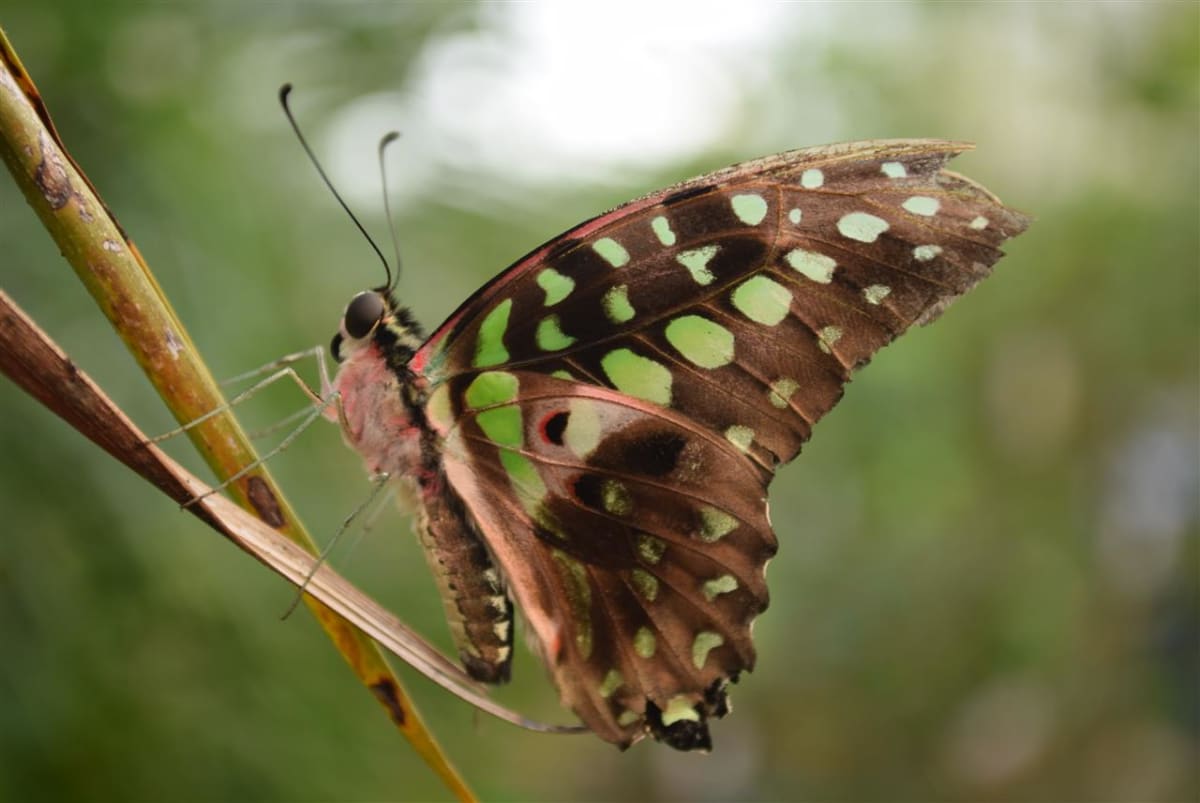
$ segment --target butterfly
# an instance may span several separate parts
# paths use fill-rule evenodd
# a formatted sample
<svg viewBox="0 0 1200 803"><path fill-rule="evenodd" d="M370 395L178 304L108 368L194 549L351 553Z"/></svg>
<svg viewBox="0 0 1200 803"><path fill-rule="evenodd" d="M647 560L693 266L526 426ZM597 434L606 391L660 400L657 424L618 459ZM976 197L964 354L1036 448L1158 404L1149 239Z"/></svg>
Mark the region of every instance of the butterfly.
<svg viewBox="0 0 1200 803"><path fill-rule="evenodd" d="M769 605L765 568L778 546L768 515L767 490L777 468L795 457L817 421L837 403L852 372L912 324L925 324L991 272L1002 242L1024 230L1029 221L974 182L942 168L970 145L936 139L858 142L798 150L736 165L628 202L540 246L477 291L426 339L411 312L397 302L394 283L355 295L331 344L344 438L362 455L370 472L409 484L416 501L415 527L441 589L445 610L463 666L474 679L498 684L511 674L515 602L565 704L599 737L624 748L648 735L680 750L711 750L708 721L728 713L727 686L755 666L752 623Z"/></svg>

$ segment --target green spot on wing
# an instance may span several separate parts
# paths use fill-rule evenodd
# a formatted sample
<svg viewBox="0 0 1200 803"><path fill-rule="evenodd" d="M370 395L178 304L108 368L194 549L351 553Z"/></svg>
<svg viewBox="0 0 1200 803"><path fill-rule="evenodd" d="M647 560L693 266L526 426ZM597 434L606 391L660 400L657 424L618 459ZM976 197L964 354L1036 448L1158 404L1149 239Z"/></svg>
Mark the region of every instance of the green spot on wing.
<svg viewBox="0 0 1200 803"><path fill-rule="evenodd" d="M913 250L914 257L919 261L925 262L933 259L942 252L941 246L930 244L916 246Z"/></svg>
<svg viewBox="0 0 1200 803"><path fill-rule="evenodd" d="M601 488L601 499L604 509L611 514L618 516L627 516L632 510L632 500L628 490L620 481L610 478L603 481Z"/></svg>
<svg viewBox="0 0 1200 803"><path fill-rule="evenodd" d="M627 285L622 284L613 287L608 290L603 298L603 305L606 316L615 324L624 324L635 317L635 311L628 299L627 290Z"/></svg>
<svg viewBox="0 0 1200 803"><path fill-rule="evenodd" d="M729 330L719 324L697 315L686 315L674 319L668 323L665 329L665 335L667 339L681 355L699 367L711 369L721 367L732 362L734 355L734 336Z"/></svg>
<svg viewBox="0 0 1200 803"><path fill-rule="evenodd" d="M573 454L582 459L588 457L601 441L601 422L597 406L592 400L584 398L575 398L570 401L570 412L567 424L563 434L563 443Z"/></svg>
<svg viewBox="0 0 1200 803"><path fill-rule="evenodd" d="M634 648L636 653L643 658L648 659L652 658L656 651L656 637L647 627L642 627L635 633L634 640Z"/></svg>
<svg viewBox="0 0 1200 803"><path fill-rule="evenodd" d="M669 220L664 216L661 215L656 217L651 221L651 225L654 232L659 241L665 246L673 246L676 241L676 236L670 226Z"/></svg>
<svg viewBox="0 0 1200 803"><path fill-rule="evenodd" d="M575 338L567 335L562 332L558 315L551 315L542 319L538 325L535 336L538 347L544 351L555 351L565 349L575 343Z"/></svg>
<svg viewBox="0 0 1200 803"><path fill-rule="evenodd" d="M762 222L768 212L768 205L761 195L750 193L734 195L731 200L731 205L736 216L747 225L755 226Z"/></svg>
<svg viewBox="0 0 1200 803"><path fill-rule="evenodd" d="M730 593L738 588L738 584L735 578L729 574L724 574L714 579L704 582L702 586L702 591L706 599L711 602L719 595L725 593Z"/></svg>
<svg viewBox="0 0 1200 803"><path fill-rule="evenodd" d="M936 214L940 206L940 202L935 198L924 196L913 196L906 200L902 205L904 209L914 214L924 216L932 216Z"/></svg>
<svg viewBox="0 0 1200 803"><path fill-rule="evenodd" d="M888 230L889 224L884 219L872 214L861 212L852 212L841 217L836 226L842 235L850 239L866 243L875 242L882 233Z"/></svg>
<svg viewBox="0 0 1200 803"><path fill-rule="evenodd" d="M622 675L617 669L610 669L600 685L598 690L601 697L606 699L612 695L616 690L624 684L624 680Z"/></svg>
<svg viewBox="0 0 1200 803"><path fill-rule="evenodd" d="M700 716L691 700L685 695L677 695L669 700L661 715L662 724L667 727L679 721L700 721Z"/></svg>
<svg viewBox="0 0 1200 803"><path fill-rule="evenodd" d="M479 374L468 387L465 394L465 399L468 406L475 409L483 408L506 403L517 398L519 387L519 380L514 374L500 371L491 371Z"/></svg>
<svg viewBox="0 0 1200 803"><path fill-rule="evenodd" d="M891 288L884 285L875 284L864 288L863 294L868 303L875 305L880 304L891 292Z"/></svg>
<svg viewBox="0 0 1200 803"><path fill-rule="evenodd" d="M740 425L732 425L726 429L724 433L727 440L729 441L742 452L748 452L753 441L754 435L754 430L748 426Z"/></svg>
<svg viewBox="0 0 1200 803"><path fill-rule="evenodd" d="M544 305L548 307L555 305L567 297L575 287L575 281L569 277L562 274L553 268L545 268L537 274L536 281L546 294Z"/></svg>
<svg viewBox="0 0 1200 803"><path fill-rule="evenodd" d="M426 418L435 429L443 433L450 429L454 423L453 413L448 385L442 384L436 388L430 396L425 407Z"/></svg>
<svg viewBox="0 0 1200 803"><path fill-rule="evenodd" d="M828 354L832 353L832 347L840 340L843 335L843 331L840 327L831 325L822 328L818 333L818 346L823 352Z"/></svg>
<svg viewBox="0 0 1200 803"><path fill-rule="evenodd" d="M476 349L473 363L475 367L485 367L499 364L508 360L509 354L503 342L503 338L507 330L509 317L513 303L511 297L501 302L491 310L480 325L477 337Z"/></svg>
<svg viewBox="0 0 1200 803"><path fill-rule="evenodd" d="M634 586L642 597L648 601L652 602L656 599L659 589L659 581L655 576L641 569L636 568L631 571L631 579Z"/></svg>
<svg viewBox="0 0 1200 803"><path fill-rule="evenodd" d="M719 509L704 505L700 510L701 519L700 538L709 544L717 541L734 530L738 525L737 520L729 514Z"/></svg>
<svg viewBox="0 0 1200 803"><path fill-rule="evenodd" d="M606 375L617 389L629 395L665 406L669 405L671 400L672 378L670 370L663 365L651 359L639 355L627 348L620 348L609 352L601 360L601 365Z"/></svg>
<svg viewBox="0 0 1200 803"><path fill-rule="evenodd" d="M702 669L710 652L724 643L723 636L710 631L700 631L693 642L692 655L692 662L697 670Z"/></svg>
<svg viewBox="0 0 1200 803"><path fill-rule="evenodd" d="M797 248L789 252L786 256L786 260L791 267L803 275L816 282L824 284L830 283L837 264L833 258L819 253Z"/></svg>
<svg viewBox="0 0 1200 803"><path fill-rule="evenodd" d="M623 246L615 240L611 238L602 238L592 244L593 250L614 267L620 268L627 264L630 260L630 256Z"/></svg>
<svg viewBox="0 0 1200 803"><path fill-rule="evenodd" d="M792 396L799 389L799 385L795 380L785 377L775 381L771 384L768 398L771 404L777 408L783 409L788 407Z"/></svg>
<svg viewBox="0 0 1200 803"><path fill-rule="evenodd" d="M524 440L521 410L518 406L509 405L489 409L479 412L476 417L477 422L487 438L498 446L517 447L521 446Z"/></svg>
<svg viewBox="0 0 1200 803"><path fill-rule="evenodd" d="M547 489L536 468L530 460L520 453L502 448L499 452L500 461L518 496L524 510L532 516L539 516L539 508L546 496Z"/></svg>
<svg viewBox="0 0 1200 803"><path fill-rule="evenodd" d="M644 533L640 533L637 539L637 548L639 556L645 563L652 565L657 564L665 552L666 546L665 542L658 538Z"/></svg>
<svg viewBox="0 0 1200 803"><path fill-rule="evenodd" d="M781 284L765 276L757 275L738 286L734 291L731 298L733 305L750 320L769 326L777 325L788 315L792 298L791 292Z"/></svg>
<svg viewBox="0 0 1200 803"><path fill-rule="evenodd" d="M540 504L533 509L529 511L532 518L543 530L561 541L568 542L570 539L569 535L565 532L556 516L543 505Z"/></svg>
<svg viewBox="0 0 1200 803"><path fill-rule="evenodd" d="M622 727L628 727L642 720L642 715L635 711L630 710L626 710L621 712L617 719L618 725Z"/></svg>
<svg viewBox="0 0 1200 803"><path fill-rule="evenodd" d="M676 254L676 259L679 263L689 270L695 282L703 286L710 284L715 278L713 274L708 268L708 264L719 251L719 245L709 245Z"/></svg>

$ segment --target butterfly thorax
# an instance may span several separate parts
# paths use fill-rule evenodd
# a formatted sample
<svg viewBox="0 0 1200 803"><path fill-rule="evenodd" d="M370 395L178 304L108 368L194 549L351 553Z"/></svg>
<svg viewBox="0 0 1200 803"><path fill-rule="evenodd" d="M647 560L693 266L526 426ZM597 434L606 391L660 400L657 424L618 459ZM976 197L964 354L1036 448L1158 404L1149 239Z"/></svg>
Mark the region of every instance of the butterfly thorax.
<svg viewBox="0 0 1200 803"><path fill-rule="evenodd" d="M373 475L387 474L394 478L415 477L421 468L421 444L422 428L416 423L408 398L414 389L392 370L377 345L373 343L350 354L341 365L333 382L341 401L341 422L345 441L363 456L368 472Z"/></svg>
<svg viewBox="0 0 1200 803"><path fill-rule="evenodd" d="M357 295L349 305L331 345L333 356L340 364L332 385L340 400L338 414L346 442L363 456L368 472L373 475L386 474L394 478L418 478L422 466L421 443L424 426L420 411L425 401L421 385L405 366L420 341L419 329L406 310L377 291Z"/></svg>

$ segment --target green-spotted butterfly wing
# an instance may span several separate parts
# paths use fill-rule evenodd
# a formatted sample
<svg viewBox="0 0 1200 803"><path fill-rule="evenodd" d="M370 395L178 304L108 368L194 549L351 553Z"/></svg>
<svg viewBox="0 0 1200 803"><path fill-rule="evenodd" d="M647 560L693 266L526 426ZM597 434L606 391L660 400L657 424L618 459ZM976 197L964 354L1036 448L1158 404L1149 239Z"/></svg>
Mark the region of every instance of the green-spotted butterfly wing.
<svg viewBox="0 0 1200 803"><path fill-rule="evenodd" d="M466 575L491 603L470 608L470 590L461 582L448 592L463 653L476 676L491 680L507 675L511 630L502 587L517 601L565 702L601 737L625 747L648 733L683 750L710 747L706 719L726 713L725 684L755 664L750 624L768 606L764 570L777 545L767 514L767 489L776 466L795 457L815 422L838 401L851 372L913 323L925 323L990 272L1003 241L1023 230L1028 222L978 185L942 168L968 146L939 140L864 142L795 151L732 167L626 204L535 250L468 300L409 360L425 422L424 463L434 478L421 482L427 507L426 540L446 554L475 550Z"/></svg>

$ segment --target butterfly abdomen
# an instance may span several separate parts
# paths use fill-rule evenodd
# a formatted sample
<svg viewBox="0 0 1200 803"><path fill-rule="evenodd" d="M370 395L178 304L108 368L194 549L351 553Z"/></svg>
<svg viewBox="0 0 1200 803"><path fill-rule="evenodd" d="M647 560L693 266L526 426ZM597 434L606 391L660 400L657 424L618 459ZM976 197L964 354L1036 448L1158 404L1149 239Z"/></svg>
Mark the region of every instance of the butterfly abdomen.
<svg viewBox="0 0 1200 803"><path fill-rule="evenodd" d="M513 607L491 557L458 499L444 484L444 477L437 477L422 486L422 505L415 523L415 528L439 588L449 626L464 667L473 678L485 683L502 683L509 679L512 654L513 624Z"/></svg>

